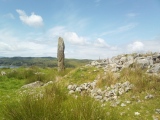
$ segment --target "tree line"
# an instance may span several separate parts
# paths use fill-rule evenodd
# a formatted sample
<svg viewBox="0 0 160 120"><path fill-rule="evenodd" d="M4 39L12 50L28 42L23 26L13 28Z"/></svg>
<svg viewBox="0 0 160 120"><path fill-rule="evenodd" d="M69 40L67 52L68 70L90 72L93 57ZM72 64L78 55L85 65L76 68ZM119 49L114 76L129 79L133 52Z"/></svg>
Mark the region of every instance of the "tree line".
<svg viewBox="0 0 160 120"><path fill-rule="evenodd" d="M45 67L57 67L57 58L53 57L4 57L0 58L0 66L16 66L21 67L19 66L28 67L32 66ZM83 65L88 64L90 60L86 59L65 59L65 67L68 68L73 68Z"/></svg>

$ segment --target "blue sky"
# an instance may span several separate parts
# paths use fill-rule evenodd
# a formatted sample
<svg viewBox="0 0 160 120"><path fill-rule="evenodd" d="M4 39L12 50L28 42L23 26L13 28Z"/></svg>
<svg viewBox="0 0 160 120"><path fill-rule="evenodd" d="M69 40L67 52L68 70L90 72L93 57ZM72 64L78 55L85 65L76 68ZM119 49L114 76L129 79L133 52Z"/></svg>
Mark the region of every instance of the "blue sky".
<svg viewBox="0 0 160 120"><path fill-rule="evenodd" d="M160 0L45 0L0 0L0 56L11 57L15 56L34 57L38 57L49 56L56 57L57 51L57 40L59 36L63 37L66 46L65 53L66 58L91 59L98 59L99 57L104 59L110 57L120 54L123 54L137 52L160 52Z"/></svg>

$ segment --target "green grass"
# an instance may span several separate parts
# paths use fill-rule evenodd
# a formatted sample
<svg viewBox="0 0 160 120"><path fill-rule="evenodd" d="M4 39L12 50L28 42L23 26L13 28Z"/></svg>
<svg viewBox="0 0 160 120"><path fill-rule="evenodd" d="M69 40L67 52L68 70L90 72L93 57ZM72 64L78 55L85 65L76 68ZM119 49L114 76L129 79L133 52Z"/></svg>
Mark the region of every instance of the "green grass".
<svg viewBox="0 0 160 120"><path fill-rule="evenodd" d="M18 68L14 70L12 69L1 69L0 71L4 71L7 73L6 76L0 76L0 109L4 110L0 112L0 119L13 120L101 120L153 120L152 116L157 116L160 120L160 115L155 113L155 109L160 109L160 77L154 76L145 75L145 71L138 68L135 69L131 68L123 69L119 74L121 76L117 77L111 72L104 73L103 69L99 69L92 67L81 67L74 69L67 69L61 73L57 72L57 69L51 68L45 68L31 67L29 68ZM103 103L96 101L90 97L86 95L82 96L78 94L74 95L68 95L68 90L66 89L68 84L81 84L85 82L91 82L97 78L98 82L97 87L105 89L105 86L109 86L118 82L122 82L129 81L134 85L133 89L127 93L119 97L120 103L117 107L111 107L109 102ZM57 82L45 88L33 89L31 91L34 91L34 94L30 95L30 91L31 90L23 90L28 92L22 96L18 94L23 91L18 89L23 85L27 83L33 82L38 80L44 82L50 81L51 80ZM154 98L145 100L145 95L150 94L154 95ZM119 105L124 102L126 105L124 108ZM139 112L141 115L136 116L134 112ZM125 103L125 101L131 101L130 104ZM105 104L103 107L100 105ZM34 74L39 73L41 74Z"/></svg>
<svg viewBox="0 0 160 120"><path fill-rule="evenodd" d="M22 67L14 69L3 69L0 71L4 71L6 72L6 76L8 79L12 79L25 80L25 82L26 84L37 81L47 82L50 81L55 81L57 76L63 77L64 76L72 70L72 68L66 68L64 72L59 72L58 73L57 68L41 68L33 66L34 67L24 68Z"/></svg>
<svg viewBox="0 0 160 120"><path fill-rule="evenodd" d="M114 111L114 115L107 116L107 112L105 111L110 111L106 108L107 109L102 109L101 107L101 103L87 96L78 96L78 99L73 96L68 96L64 90L59 88L59 86L53 85L46 89L47 90L43 93L43 97L39 98L38 96L36 99L34 95L30 96L26 95L20 102L14 102L9 104L5 106L4 110L5 118L11 120L100 120L98 119L104 120L108 119L113 120L118 120L118 117L115 117L116 111Z"/></svg>
<svg viewBox="0 0 160 120"><path fill-rule="evenodd" d="M73 70L63 78L63 80L65 83L66 84L73 84L71 83L77 84L81 84L87 82L92 82L94 80L98 79L98 77L103 71L102 69L98 69L94 67L81 67L77 68Z"/></svg>
<svg viewBox="0 0 160 120"><path fill-rule="evenodd" d="M71 68L67 68L64 72L60 73L58 73L56 68L44 68L46 69L35 67L31 67L29 68L20 68L12 69L6 68L0 69L0 73L1 71L5 71L6 73L6 75L2 76L0 74L0 109L2 109L2 107L10 102L15 101L20 98L19 97L18 93L19 88L25 84L27 84L36 81L41 81L45 83L45 82L52 81L56 81L58 76L61 77L62 77L66 74L71 70ZM3 118L3 115L1 110L0 113L0 120ZM39 74L34 74L36 73L41 73Z"/></svg>
<svg viewBox="0 0 160 120"><path fill-rule="evenodd" d="M17 95L17 91L23 84L24 86L24 81L22 80L20 80L13 78L10 79L5 76L0 76L0 110L1 108L0 115L0 120L2 120L3 116L4 117L2 112L3 108L3 106L8 104L8 103L17 99L18 99Z"/></svg>

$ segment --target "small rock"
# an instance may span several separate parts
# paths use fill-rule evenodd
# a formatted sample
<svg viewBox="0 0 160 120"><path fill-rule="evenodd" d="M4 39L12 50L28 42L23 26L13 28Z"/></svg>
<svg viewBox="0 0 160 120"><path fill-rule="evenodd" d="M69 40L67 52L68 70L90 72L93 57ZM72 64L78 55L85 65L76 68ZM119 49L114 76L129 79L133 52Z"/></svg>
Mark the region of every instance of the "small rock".
<svg viewBox="0 0 160 120"><path fill-rule="evenodd" d="M75 91L77 87L78 86L74 84L73 86L72 84L72 90Z"/></svg>
<svg viewBox="0 0 160 120"><path fill-rule="evenodd" d="M115 100L117 100L118 97L116 96L111 97Z"/></svg>
<svg viewBox="0 0 160 120"><path fill-rule="evenodd" d="M121 116L125 114L125 112L121 112L120 114Z"/></svg>
<svg viewBox="0 0 160 120"><path fill-rule="evenodd" d="M81 89L81 87L77 87L75 91L77 92L81 92L82 87Z"/></svg>
<svg viewBox="0 0 160 120"><path fill-rule="evenodd" d="M152 115L153 120L159 120L158 117L157 117L153 115L153 117Z"/></svg>
<svg viewBox="0 0 160 120"><path fill-rule="evenodd" d="M1 71L1 75L3 76L7 74L6 73L5 71Z"/></svg>
<svg viewBox="0 0 160 120"><path fill-rule="evenodd" d="M74 90L70 90L69 93L69 94L73 94L74 92Z"/></svg>
<svg viewBox="0 0 160 120"><path fill-rule="evenodd" d="M50 81L46 83L43 85L43 87L47 86L54 83L52 82L54 81Z"/></svg>
<svg viewBox="0 0 160 120"><path fill-rule="evenodd" d="M102 93L101 89L98 89L97 92L98 95L102 95Z"/></svg>
<svg viewBox="0 0 160 120"><path fill-rule="evenodd" d="M118 92L119 94L120 95L121 95L125 92L124 89L120 88Z"/></svg>
<svg viewBox="0 0 160 120"><path fill-rule="evenodd" d="M132 96L132 99L136 99L136 96Z"/></svg>
<svg viewBox="0 0 160 120"><path fill-rule="evenodd" d="M127 104L130 104L132 102L130 101L126 101Z"/></svg>
<svg viewBox="0 0 160 120"><path fill-rule="evenodd" d="M72 85L68 85L67 89L70 90L72 89Z"/></svg>
<svg viewBox="0 0 160 120"><path fill-rule="evenodd" d="M106 97L103 98L104 101L108 101L108 98Z"/></svg>
<svg viewBox="0 0 160 120"><path fill-rule="evenodd" d="M160 109L155 109L155 112L158 114L160 114Z"/></svg>
<svg viewBox="0 0 160 120"><path fill-rule="evenodd" d="M116 107L118 105L114 102L112 102L110 106L112 107Z"/></svg>
<svg viewBox="0 0 160 120"><path fill-rule="evenodd" d="M103 97L100 95L98 95L93 97L96 99L101 100Z"/></svg>
<svg viewBox="0 0 160 120"><path fill-rule="evenodd" d="M116 100L116 104L119 105L121 101L119 99L117 102Z"/></svg>
<svg viewBox="0 0 160 120"><path fill-rule="evenodd" d="M141 114L139 112L135 112L136 117L137 116Z"/></svg>
<svg viewBox="0 0 160 120"><path fill-rule="evenodd" d="M121 103L121 107L125 107L126 105L127 104Z"/></svg>
<svg viewBox="0 0 160 120"><path fill-rule="evenodd" d="M145 99L150 99L154 97L153 95L149 94L146 96L145 95Z"/></svg>

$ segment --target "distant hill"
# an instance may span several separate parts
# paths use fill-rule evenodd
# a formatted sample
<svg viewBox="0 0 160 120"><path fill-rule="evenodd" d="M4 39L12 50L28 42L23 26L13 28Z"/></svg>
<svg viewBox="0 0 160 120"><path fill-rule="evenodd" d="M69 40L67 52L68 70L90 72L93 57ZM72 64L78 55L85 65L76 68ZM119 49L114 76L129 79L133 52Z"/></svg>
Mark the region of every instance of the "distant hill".
<svg viewBox="0 0 160 120"><path fill-rule="evenodd" d="M0 57L0 66L22 66L27 67L31 66L46 67L57 67L57 58L53 57ZM75 67L87 64L92 60L85 59L81 60L82 59L65 59L65 67L75 68Z"/></svg>

